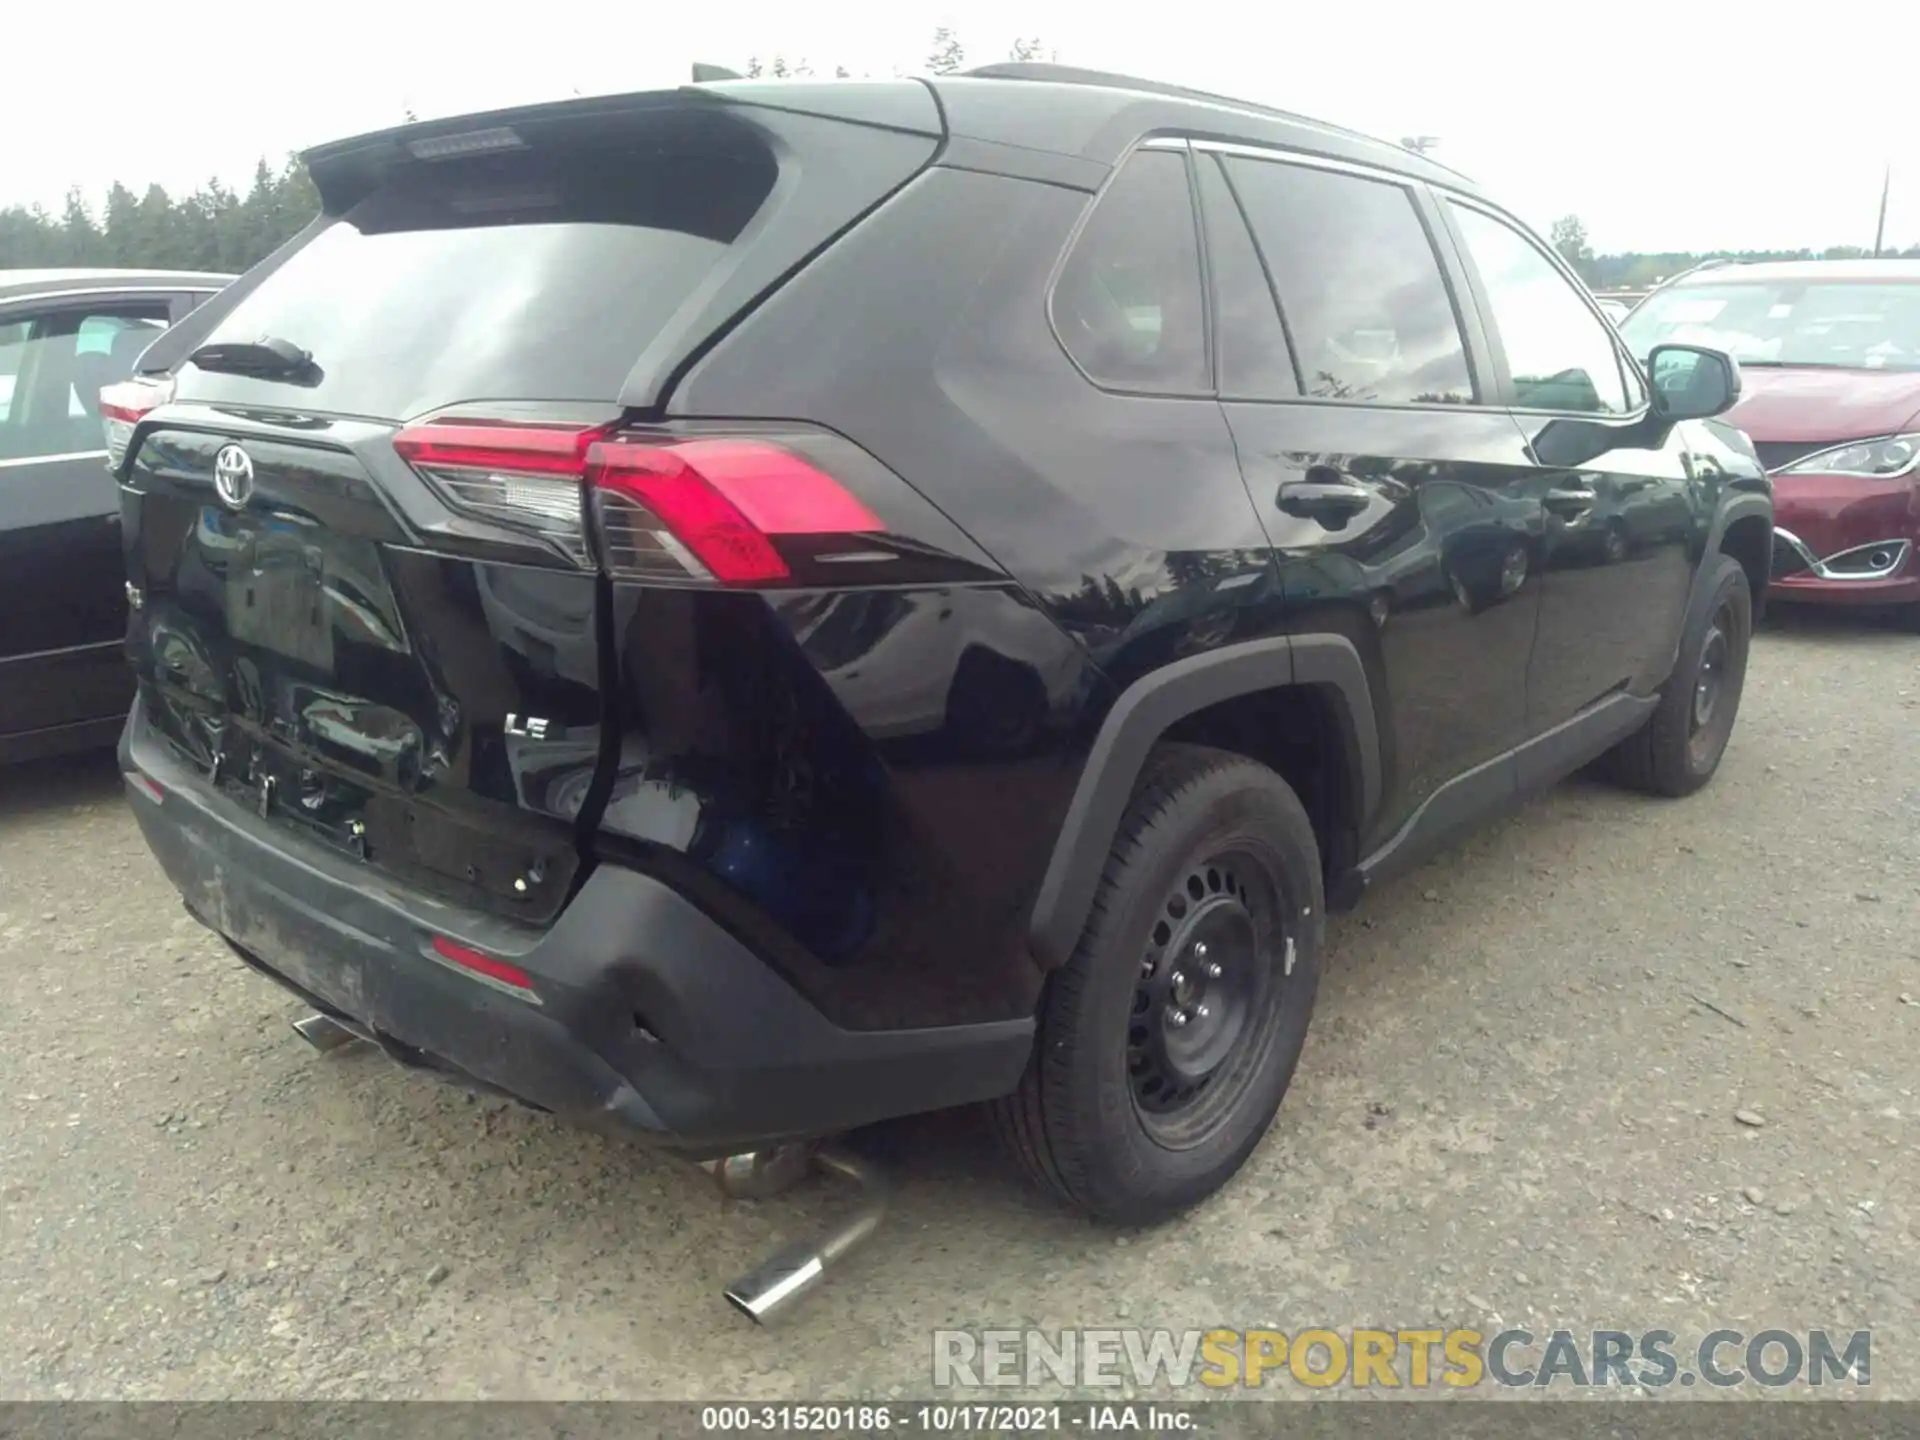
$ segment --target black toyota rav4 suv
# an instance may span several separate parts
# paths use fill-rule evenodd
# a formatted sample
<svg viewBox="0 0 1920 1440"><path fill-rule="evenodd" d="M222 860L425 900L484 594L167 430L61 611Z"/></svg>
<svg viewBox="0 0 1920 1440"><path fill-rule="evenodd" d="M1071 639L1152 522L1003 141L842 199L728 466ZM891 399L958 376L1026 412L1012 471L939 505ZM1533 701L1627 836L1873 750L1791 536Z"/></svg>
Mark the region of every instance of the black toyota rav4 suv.
<svg viewBox="0 0 1920 1440"><path fill-rule="evenodd" d="M1719 422L1739 373L1719 352L1663 346L1643 371L1550 248L1455 173L1401 149L1283 113L1119 77L1023 64L928 81L707 84L414 125L308 154L324 213L146 354L146 373L108 393L140 693L120 751L138 821L189 908L249 962L396 1059L706 1158L937 1108L990 1101L1012 1150L1040 1180L1092 1214L1129 1223L1162 1217L1218 1188L1267 1130L1300 1055L1321 968L1325 916L1479 818L1599 757L1637 788L1680 796L1710 779L1730 735L1771 546L1768 484L1741 434Z"/></svg>

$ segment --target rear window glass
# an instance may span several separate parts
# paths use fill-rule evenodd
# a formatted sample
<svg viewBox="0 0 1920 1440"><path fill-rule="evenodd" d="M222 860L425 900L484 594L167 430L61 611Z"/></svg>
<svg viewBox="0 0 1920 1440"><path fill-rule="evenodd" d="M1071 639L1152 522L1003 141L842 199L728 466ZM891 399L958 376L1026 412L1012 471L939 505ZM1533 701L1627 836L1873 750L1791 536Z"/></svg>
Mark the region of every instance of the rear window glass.
<svg viewBox="0 0 1920 1440"><path fill-rule="evenodd" d="M485 400L612 401L639 358L719 263L763 204L778 173L772 155L736 145L722 152L662 153L658 146L596 144L558 151L544 149L404 165L291 258L217 325L208 342L284 338L312 353L319 380L298 385L185 369L181 394L193 398L258 400L338 413L405 419L455 403Z"/></svg>

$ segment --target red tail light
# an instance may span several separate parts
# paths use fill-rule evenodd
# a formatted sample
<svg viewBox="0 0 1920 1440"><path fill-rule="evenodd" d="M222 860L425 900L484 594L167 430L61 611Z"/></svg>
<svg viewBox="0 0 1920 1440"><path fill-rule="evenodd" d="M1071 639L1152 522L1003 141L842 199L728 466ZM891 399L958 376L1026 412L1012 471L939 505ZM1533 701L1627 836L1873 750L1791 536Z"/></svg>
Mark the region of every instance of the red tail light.
<svg viewBox="0 0 1920 1440"><path fill-rule="evenodd" d="M172 382L170 378L152 379L136 378L102 387L100 394L100 413L110 468L117 469L124 459L134 430L140 420L171 398Z"/></svg>
<svg viewBox="0 0 1920 1440"><path fill-rule="evenodd" d="M750 584L781 580L791 573L770 539L782 535L856 535L882 532L885 524L839 483L795 454L767 442L747 439L700 439L660 444L607 439L591 447L589 473L608 559L638 576L650 570L652 557L643 540L650 534L662 554L685 566L670 541L678 541L713 578L724 584Z"/></svg>
<svg viewBox="0 0 1920 1440"><path fill-rule="evenodd" d="M596 429L475 420L459 420L408 427L393 440L397 450L411 463L421 467L487 471L492 470L581 478L587 449L600 432Z"/></svg>
<svg viewBox="0 0 1920 1440"><path fill-rule="evenodd" d="M431 943L432 952L442 960L494 983L520 993L522 998L535 999L531 978L522 969L442 936L435 936Z"/></svg>
<svg viewBox="0 0 1920 1440"><path fill-rule="evenodd" d="M582 492L589 493L602 564L616 577L745 585L778 582L792 573L773 541L780 536L873 534L886 530L880 518L831 476L791 450L766 439L622 434L603 428L529 425L460 419L409 427L395 438L396 449L458 508L478 516L535 531L580 563L588 561L587 515Z"/></svg>

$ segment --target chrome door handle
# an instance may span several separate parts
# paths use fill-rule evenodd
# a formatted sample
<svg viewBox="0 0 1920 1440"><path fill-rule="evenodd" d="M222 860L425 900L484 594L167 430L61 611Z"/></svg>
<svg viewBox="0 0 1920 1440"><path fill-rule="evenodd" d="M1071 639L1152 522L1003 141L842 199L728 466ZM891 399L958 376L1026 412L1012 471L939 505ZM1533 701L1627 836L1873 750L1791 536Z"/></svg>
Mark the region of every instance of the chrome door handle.
<svg viewBox="0 0 1920 1440"><path fill-rule="evenodd" d="M1345 520L1366 509L1373 502L1373 492L1364 486L1321 468L1307 472L1310 478L1282 483L1276 495L1276 507L1286 513L1303 518Z"/></svg>

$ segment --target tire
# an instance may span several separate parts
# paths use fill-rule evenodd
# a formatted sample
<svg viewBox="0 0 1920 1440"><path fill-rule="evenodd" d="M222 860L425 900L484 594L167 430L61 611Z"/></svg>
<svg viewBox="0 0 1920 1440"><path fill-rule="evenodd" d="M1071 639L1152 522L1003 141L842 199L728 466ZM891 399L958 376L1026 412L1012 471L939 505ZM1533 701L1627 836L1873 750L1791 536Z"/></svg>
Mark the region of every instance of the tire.
<svg viewBox="0 0 1920 1440"><path fill-rule="evenodd" d="M1523 588L1531 573L1531 557L1523 544L1513 544L1507 548L1490 576L1482 575L1478 581L1469 581L1450 565L1443 566L1443 577L1457 603L1470 614L1478 615L1516 594Z"/></svg>
<svg viewBox="0 0 1920 1440"><path fill-rule="evenodd" d="M1515 544L1509 548L1503 558L1497 581L1497 598L1504 599L1516 594L1523 588L1530 573L1530 559L1525 545Z"/></svg>
<svg viewBox="0 0 1920 1440"><path fill-rule="evenodd" d="M1629 547L1624 526L1616 522L1608 525L1603 538L1602 547L1602 556L1605 563L1615 564L1620 563L1628 558Z"/></svg>
<svg viewBox="0 0 1920 1440"><path fill-rule="evenodd" d="M1164 1221L1216 1191L1239 1169L1270 1127L1301 1054L1317 988L1324 932L1323 881L1315 835L1298 797L1276 773L1241 756L1198 746L1168 744L1155 750L1136 788L1107 861L1088 924L1073 955L1047 985L1033 1057L1016 1093L993 1106L995 1127L1014 1158L1043 1187L1102 1222L1137 1225Z"/></svg>
<svg viewBox="0 0 1920 1440"><path fill-rule="evenodd" d="M1744 570L1731 556L1716 559L1709 600L1700 619L1690 626L1657 707L1645 726L1613 749L1606 758L1605 771L1617 782L1646 793L1672 798L1688 796L1706 785L1716 772L1732 732L1743 687L1753 626L1751 591ZM1710 674L1718 677L1706 718L1700 723L1696 706L1702 694L1702 681Z"/></svg>
<svg viewBox="0 0 1920 1440"><path fill-rule="evenodd" d="M1046 724L1049 698L1040 674L1031 666L972 645L960 656L944 708L947 733L963 754L979 758L997 758L1018 754L1031 748Z"/></svg>

